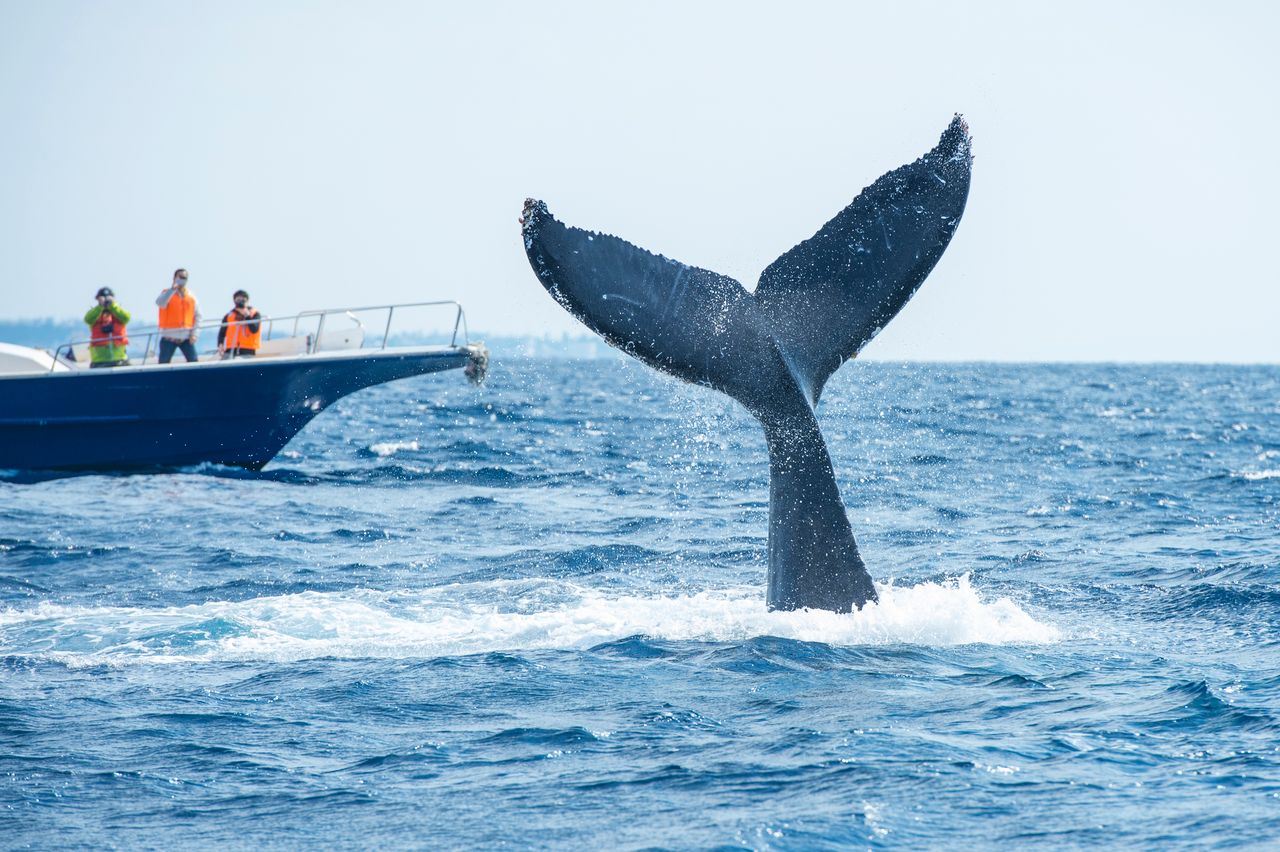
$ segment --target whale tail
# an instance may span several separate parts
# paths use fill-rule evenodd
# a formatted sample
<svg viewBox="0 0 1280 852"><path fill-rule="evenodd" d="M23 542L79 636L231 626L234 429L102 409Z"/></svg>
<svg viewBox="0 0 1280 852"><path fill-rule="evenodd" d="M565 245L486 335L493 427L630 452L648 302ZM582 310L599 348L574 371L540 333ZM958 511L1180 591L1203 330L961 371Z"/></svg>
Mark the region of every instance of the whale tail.
<svg viewBox="0 0 1280 852"><path fill-rule="evenodd" d="M618 238L566 226L555 219L542 201L526 200L522 219L525 248L532 267L547 291L573 315L612 344L661 371L720 390L743 404L763 424L771 460L768 605L776 609L814 608L847 611L876 598L871 579L859 555L814 411L825 383L844 361L856 355L910 299L944 252L965 208L972 160L967 126L957 115L933 150L914 162L883 175L811 237L778 258L762 274L753 294L731 278L651 253Z"/></svg>

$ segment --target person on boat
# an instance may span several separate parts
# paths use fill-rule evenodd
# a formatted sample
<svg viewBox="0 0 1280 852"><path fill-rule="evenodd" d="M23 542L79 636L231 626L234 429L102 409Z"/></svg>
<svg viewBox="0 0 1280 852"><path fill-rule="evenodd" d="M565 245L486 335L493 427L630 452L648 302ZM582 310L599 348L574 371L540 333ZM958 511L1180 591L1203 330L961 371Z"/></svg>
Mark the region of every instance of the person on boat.
<svg viewBox="0 0 1280 852"><path fill-rule="evenodd" d="M218 351L225 357L233 357L255 356L261 340L261 317L259 311L248 303L250 295L242 288L233 294L234 308L223 317L218 336Z"/></svg>
<svg viewBox="0 0 1280 852"><path fill-rule="evenodd" d="M130 313L115 302L113 291L107 287L101 287L96 294L96 305L85 314L84 320L90 327L90 368L114 367L128 364L127 351L127 324L131 317Z"/></svg>
<svg viewBox="0 0 1280 852"><path fill-rule="evenodd" d="M187 362L197 361L195 346L197 330L201 317L195 295L188 288L188 271L181 268L175 271L171 285L160 294L156 301L159 311L160 340L159 345L159 362L165 364L171 361L175 351L181 351Z"/></svg>

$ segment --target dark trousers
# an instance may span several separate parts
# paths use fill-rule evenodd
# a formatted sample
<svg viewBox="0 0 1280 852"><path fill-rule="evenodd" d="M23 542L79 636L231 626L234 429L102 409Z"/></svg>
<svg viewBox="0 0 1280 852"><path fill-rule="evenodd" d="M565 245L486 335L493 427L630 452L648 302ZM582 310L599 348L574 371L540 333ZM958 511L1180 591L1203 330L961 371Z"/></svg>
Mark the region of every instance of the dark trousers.
<svg viewBox="0 0 1280 852"><path fill-rule="evenodd" d="M159 344L159 363L165 364L171 361L176 350L181 351L187 362L197 362L197 354L193 343L189 339L178 343L161 337Z"/></svg>

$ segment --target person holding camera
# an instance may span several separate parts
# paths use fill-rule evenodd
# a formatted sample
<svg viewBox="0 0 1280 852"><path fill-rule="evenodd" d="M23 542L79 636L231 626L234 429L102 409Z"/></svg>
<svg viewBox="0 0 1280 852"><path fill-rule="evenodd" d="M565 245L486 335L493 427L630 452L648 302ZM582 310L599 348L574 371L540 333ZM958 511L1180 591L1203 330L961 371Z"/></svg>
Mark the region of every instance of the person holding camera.
<svg viewBox="0 0 1280 852"><path fill-rule="evenodd" d="M96 299L97 304L84 315L84 322L90 326L90 368L114 367L128 364L127 351L127 325L132 315L114 301L113 291L106 286L97 290Z"/></svg>
<svg viewBox="0 0 1280 852"><path fill-rule="evenodd" d="M257 309L248 304L249 298L248 292L242 289L236 291L233 295L234 308L223 317L218 336L218 350L224 358L231 357L255 356L261 340L261 316Z"/></svg>
<svg viewBox="0 0 1280 852"><path fill-rule="evenodd" d="M164 364L170 363L176 350L181 351L187 362L195 362L198 358L195 348L195 344L201 317L195 295L188 287L189 274L186 269L175 269L171 285L161 292L156 301L159 311L159 363Z"/></svg>

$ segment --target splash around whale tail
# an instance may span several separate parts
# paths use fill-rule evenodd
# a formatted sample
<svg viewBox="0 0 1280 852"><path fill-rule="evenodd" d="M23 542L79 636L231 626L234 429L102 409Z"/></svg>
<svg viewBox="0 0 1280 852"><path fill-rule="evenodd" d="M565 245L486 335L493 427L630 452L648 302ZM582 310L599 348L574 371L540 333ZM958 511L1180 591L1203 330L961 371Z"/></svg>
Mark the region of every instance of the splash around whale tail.
<svg viewBox="0 0 1280 852"><path fill-rule="evenodd" d="M972 159L967 127L957 115L933 150L914 162L883 175L811 237L781 256L764 271L753 295L731 278L653 254L618 238L566 226L555 219L542 201L526 200L522 220L526 253L541 283L562 306L613 345L663 372L720 390L742 403L764 425L771 468L768 602L772 609L814 608L845 611L875 599L874 588L856 546L813 409L829 376L874 337L914 294L945 250L965 208Z"/></svg>

